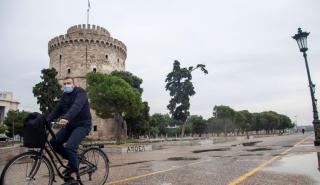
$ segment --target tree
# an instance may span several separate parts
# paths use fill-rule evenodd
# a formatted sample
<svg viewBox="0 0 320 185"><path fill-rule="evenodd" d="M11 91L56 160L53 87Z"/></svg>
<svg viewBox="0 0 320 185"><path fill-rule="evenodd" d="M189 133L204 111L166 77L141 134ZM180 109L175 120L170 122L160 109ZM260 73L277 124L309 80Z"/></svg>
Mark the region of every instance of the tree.
<svg viewBox="0 0 320 185"><path fill-rule="evenodd" d="M92 72L87 74L87 83L88 85L87 90L89 97L91 106L96 112L98 116L105 119L110 118L114 118L117 124L116 129L116 133L117 143L119 144L121 140L121 134L120 132L121 126L124 122L123 117L129 115L133 117L138 116L143 106L140 95L139 91L133 88L124 80L118 77L107 74L97 73Z"/></svg>
<svg viewBox="0 0 320 185"><path fill-rule="evenodd" d="M206 74L208 73L203 64L199 64L195 67L191 66L187 68L181 68L179 61L175 60L173 64L173 70L167 75L166 80L166 90L170 92L171 99L167 108L169 109L170 113L174 119L179 121L182 125L181 133L181 137L184 136L186 120L190 114L189 110L190 108L190 96L193 96L195 93L194 87L192 81L192 72L199 68Z"/></svg>
<svg viewBox="0 0 320 185"><path fill-rule="evenodd" d="M262 128L265 130L266 130L267 134L269 134L274 131L274 130L278 128L280 120L279 119L279 115L275 112L271 111L268 111L260 113L261 114L261 118L260 123L262 124Z"/></svg>
<svg viewBox="0 0 320 185"><path fill-rule="evenodd" d="M138 77L127 71L113 71L111 74L111 75L119 77L126 81L130 86L136 89L140 92L141 95L143 91L143 89L141 87L141 85L143 81L142 79Z"/></svg>
<svg viewBox="0 0 320 185"><path fill-rule="evenodd" d="M263 130L268 134L273 133L277 130L285 131L285 129L294 127L289 117L278 113L274 111L266 111L258 113L251 113L247 110L237 111L233 110L230 106L219 105L221 106L215 106L213 112L213 117L208 120L208 127L210 132L218 133L221 132L221 122L223 122L224 129L225 133L232 131L242 132L246 132L248 138L248 131L256 131L256 134Z"/></svg>
<svg viewBox="0 0 320 185"><path fill-rule="evenodd" d="M246 119L244 114L240 111L239 112L235 111L234 122L235 125L237 129L237 135L239 135L239 133L244 131L245 130L246 130L247 125L245 124L247 124L245 119Z"/></svg>
<svg viewBox="0 0 320 185"><path fill-rule="evenodd" d="M0 124L0 134L6 133L7 129L6 125L5 125L1 123Z"/></svg>
<svg viewBox="0 0 320 185"><path fill-rule="evenodd" d="M294 125L289 117L285 115L281 115L281 114L279 115L280 123L278 129L281 130L283 130L283 133L285 129L289 128L293 128L294 126Z"/></svg>
<svg viewBox="0 0 320 185"><path fill-rule="evenodd" d="M149 107L147 102L143 102L143 107L139 113L138 116L133 117L131 116L130 115L125 117L126 123L127 121L128 135L131 137L137 137L141 135L147 134L150 127L149 123L150 119L149 113L150 107Z"/></svg>
<svg viewBox="0 0 320 185"><path fill-rule="evenodd" d="M37 102L40 106L40 111L45 115L49 114L51 112L61 95L61 87L56 78L57 72L54 67L50 69L44 69L40 72L42 73L41 77L42 81L37 84L33 87L33 91L34 97L38 98L37 99Z"/></svg>
<svg viewBox="0 0 320 185"><path fill-rule="evenodd" d="M29 112L23 111L17 111L9 110L5 119L3 123L7 128L7 132L10 137L13 135L13 129L14 129L14 133L16 136L16 134L20 135L22 134L23 122L25 118L29 115ZM14 125L14 128L13 127Z"/></svg>
<svg viewBox="0 0 320 185"><path fill-rule="evenodd" d="M208 126L208 131L213 134L214 133L218 135L219 136L221 132L224 132L224 121L222 119L214 117L210 117L212 118L209 118L207 122Z"/></svg>
<svg viewBox="0 0 320 185"><path fill-rule="evenodd" d="M219 106L215 106L213 109L213 115L217 118L222 120L223 121L224 129L224 133L226 136L228 132L232 130L233 130L234 126L233 122L235 117L235 113L236 113L233 109L228 106L221 105Z"/></svg>
<svg viewBox="0 0 320 185"><path fill-rule="evenodd" d="M169 115L167 114L154 113L150 118L150 131L153 136L156 136L158 134L163 135L167 134L167 128L170 124L170 122L171 120ZM152 134L151 130L152 131L155 133ZM154 132L155 131L157 131L157 133Z"/></svg>
<svg viewBox="0 0 320 185"><path fill-rule="evenodd" d="M202 116L193 115L189 117L187 122L188 122L192 123L192 127L193 133L199 134L200 138L202 134L206 132L208 127L207 128L207 124L206 120L204 120Z"/></svg>
<svg viewBox="0 0 320 185"><path fill-rule="evenodd" d="M134 137L132 136L138 137L139 135L146 134L149 129L149 117L150 117L149 113L150 107L148 106L148 102L143 102L144 106L143 107L137 116L126 115L124 119L125 119L128 127L128 135L132 137ZM127 82L131 87L139 91L141 97L143 90L141 87L141 85L143 81L142 79L127 71L114 71L110 74L113 76L116 76L121 78Z"/></svg>

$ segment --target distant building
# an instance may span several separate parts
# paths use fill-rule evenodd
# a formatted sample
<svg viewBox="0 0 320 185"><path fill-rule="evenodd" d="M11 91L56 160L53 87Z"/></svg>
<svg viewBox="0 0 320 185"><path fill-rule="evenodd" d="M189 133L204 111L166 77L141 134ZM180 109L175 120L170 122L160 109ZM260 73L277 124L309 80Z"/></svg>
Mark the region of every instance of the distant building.
<svg viewBox="0 0 320 185"><path fill-rule="evenodd" d="M11 92L0 91L0 121L3 121L6 115L9 110L14 110L14 111L18 109L19 102L13 99L13 93Z"/></svg>
<svg viewBox="0 0 320 185"><path fill-rule="evenodd" d="M303 129L307 132L311 132L314 131L314 126L312 125L300 125L302 126L298 126L297 128L301 133L302 128Z"/></svg>

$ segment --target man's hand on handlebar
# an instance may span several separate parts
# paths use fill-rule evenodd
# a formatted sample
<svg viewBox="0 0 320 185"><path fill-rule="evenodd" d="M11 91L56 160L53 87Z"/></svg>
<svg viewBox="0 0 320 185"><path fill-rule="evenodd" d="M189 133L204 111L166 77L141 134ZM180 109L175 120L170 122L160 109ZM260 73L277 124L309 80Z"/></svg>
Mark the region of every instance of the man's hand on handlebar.
<svg viewBox="0 0 320 185"><path fill-rule="evenodd" d="M65 127L68 123L69 121L67 119L63 119L63 118L58 121L60 122L57 122L57 124L63 127Z"/></svg>

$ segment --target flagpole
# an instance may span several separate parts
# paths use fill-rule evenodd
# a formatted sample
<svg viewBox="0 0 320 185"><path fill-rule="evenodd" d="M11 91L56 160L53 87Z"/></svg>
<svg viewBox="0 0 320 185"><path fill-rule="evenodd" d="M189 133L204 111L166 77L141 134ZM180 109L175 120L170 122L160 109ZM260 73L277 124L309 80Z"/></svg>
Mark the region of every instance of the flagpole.
<svg viewBox="0 0 320 185"><path fill-rule="evenodd" d="M88 71L88 46L86 42L85 54L86 64L86 68ZM90 1L88 0L87 15L87 27L89 30L89 11L91 7L90 6ZM87 87L87 80L85 86Z"/></svg>
<svg viewBox="0 0 320 185"><path fill-rule="evenodd" d="M87 26L89 23L89 15L90 5L90 1L88 0L88 4L87 13Z"/></svg>

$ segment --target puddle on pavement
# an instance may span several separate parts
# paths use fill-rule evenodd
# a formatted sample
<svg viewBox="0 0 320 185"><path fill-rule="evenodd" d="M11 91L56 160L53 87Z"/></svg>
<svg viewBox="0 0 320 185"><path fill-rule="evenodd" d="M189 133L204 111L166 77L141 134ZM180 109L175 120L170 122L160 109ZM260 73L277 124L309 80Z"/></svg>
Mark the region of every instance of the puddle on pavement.
<svg viewBox="0 0 320 185"><path fill-rule="evenodd" d="M257 143L261 143L263 141L254 141L252 142L246 142L241 144L244 146L253 146L257 144Z"/></svg>
<svg viewBox="0 0 320 185"><path fill-rule="evenodd" d="M110 167L117 167L129 165L139 164L144 163L151 162L151 160L147 161L139 161L126 163L113 165L110 165Z"/></svg>
<svg viewBox="0 0 320 185"><path fill-rule="evenodd" d="M238 156L263 156L263 154L259 153L255 154L241 154Z"/></svg>
<svg viewBox="0 0 320 185"><path fill-rule="evenodd" d="M197 150L191 152L196 153L201 153L205 152L218 151L227 151L231 149L229 148L217 148L215 149L211 149Z"/></svg>
<svg viewBox="0 0 320 185"><path fill-rule="evenodd" d="M168 148L161 145L158 146L152 146L152 149L155 150L163 150Z"/></svg>
<svg viewBox="0 0 320 185"><path fill-rule="evenodd" d="M273 154L270 156L279 156L283 154L281 154Z"/></svg>
<svg viewBox="0 0 320 185"><path fill-rule="evenodd" d="M168 146L199 146L197 145L205 146L209 146L213 144L213 140L211 139L206 139L202 140L196 140L188 141L190 140L182 141L176 141L166 142L165 145Z"/></svg>
<svg viewBox="0 0 320 185"><path fill-rule="evenodd" d="M216 158L220 158L224 157L229 158L234 156L226 156L218 155L214 155L210 157Z"/></svg>
<svg viewBox="0 0 320 185"><path fill-rule="evenodd" d="M281 173L298 174L309 176L319 184L320 184L320 173L319 168L320 162L319 160L320 156L320 152L318 155L316 152L301 154L297 155L293 155L282 157L277 163L276 161L274 166L270 166L262 170L267 171L269 171Z"/></svg>
<svg viewBox="0 0 320 185"><path fill-rule="evenodd" d="M313 147L315 145L313 144L300 144L296 146L300 147Z"/></svg>
<svg viewBox="0 0 320 185"><path fill-rule="evenodd" d="M267 171L282 173L297 174L309 176L319 184L320 184L320 173L319 169L320 165L320 153L315 152L311 152L313 153L309 153L296 155L285 156L278 161L274 166L270 166L262 170Z"/></svg>
<svg viewBox="0 0 320 185"><path fill-rule="evenodd" d="M249 152L262 151L266 151L271 150L273 149L269 148L261 147L263 148L258 148L250 149L246 150Z"/></svg>
<svg viewBox="0 0 320 185"><path fill-rule="evenodd" d="M173 161L188 160L197 160L200 158L192 157L170 157L172 158L168 158L168 160Z"/></svg>

